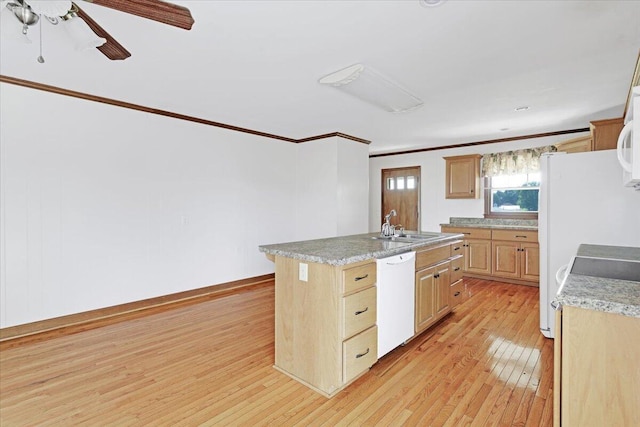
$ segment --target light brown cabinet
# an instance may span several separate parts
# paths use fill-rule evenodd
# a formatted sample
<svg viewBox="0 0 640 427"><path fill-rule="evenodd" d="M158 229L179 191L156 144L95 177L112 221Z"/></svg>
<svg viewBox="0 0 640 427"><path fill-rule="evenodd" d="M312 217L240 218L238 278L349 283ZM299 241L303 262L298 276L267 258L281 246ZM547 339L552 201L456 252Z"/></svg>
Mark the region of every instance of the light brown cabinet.
<svg viewBox="0 0 640 427"><path fill-rule="evenodd" d="M376 266L374 260L343 266L305 262L276 255L275 316L275 368L328 397L332 396L365 372L377 361ZM299 280L300 263L307 264L307 281Z"/></svg>
<svg viewBox="0 0 640 427"><path fill-rule="evenodd" d="M556 331L554 343L554 426L640 426L640 406L637 401L640 394L640 368L638 362L640 351L640 319L633 317L565 305L561 311L556 312Z"/></svg>
<svg viewBox="0 0 640 427"><path fill-rule="evenodd" d="M591 135L575 138L564 141L555 145L558 152L574 153L592 151L592 139Z"/></svg>
<svg viewBox="0 0 640 427"><path fill-rule="evenodd" d="M593 142L593 150L599 150L616 149L617 145L617 140L624 124L623 122L623 118L617 118L615 119L610 119L595 121L591 121L590 126L591 135Z"/></svg>
<svg viewBox="0 0 640 427"><path fill-rule="evenodd" d="M464 265L463 271L469 273L487 275L491 275L491 257L492 253L491 246L491 230L484 228L454 227L442 226L442 232L449 233L457 233L465 235L463 243Z"/></svg>
<svg viewBox="0 0 640 427"><path fill-rule="evenodd" d="M464 273L474 277L503 279L508 282L534 285L539 281L539 246L537 242L537 231L531 230L497 229L463 227L442 226L442 232L464 234L465 238L463 242L464 256Z"/></svg>
<svg viewBox="0 0 640 427"><path fill-rule="evenodd" d="M415 307L415 330L416 334L420 333L439 320L445 315L450 312L449 300L451 279L450 278L450 261L445 261L434 266L423 269L416 272Z"/></svg>
<svg viewBox="0 0 640 427"><path fill-rule="evenodd" d="M464 281L463 280L464 258L463 254L454 254L454 247L456 246L452 244L452 257L450 263L451 267L451 279L449 303L452 309L454 308L466 299L467 294ZM462 241L460 241L458 246L462 247Z"/></svg>
<svg viewBox="0 0 640 427"><path fill-rule="evenodd" d="M504 241L492 241L492 252L493 256L492 275L499 277L529 280L539 280L539 245L536 243L523 243Z"/></svg>
<svg viewBox="0 0 640 427"><path fill-rule="evenodd" d="M445 197L448 199L479 198L480 188L480 161L481 155L466 155L462 156L444 157L446 164L446 184Z"/></svg>
<svg viewBox="0 0 640 427"><path fill-rule="evenodd" d="M492 256L491 245L491 241L483 240L468 239L464 241L465 251L465 271L470 273L481 274L491 274L491 262Z"/></svg>
<svg viewBox="0 0 640 427"><path fill-rule="evenodd" d="M539 246L537 242L537 231L492 230L492 257L493 261L491 275L498 277L535 281L539 281Z"/></svg>
<svg viewBox="0 0 640 427"><path fill-rule="evenodd" d="M450 312L458 304L464 300L466 293L464 282L462 276L464 263L463 244L462 239L450 243L418 251L416 255L415 294L415 331L416 335L427 329Z"/></svg>

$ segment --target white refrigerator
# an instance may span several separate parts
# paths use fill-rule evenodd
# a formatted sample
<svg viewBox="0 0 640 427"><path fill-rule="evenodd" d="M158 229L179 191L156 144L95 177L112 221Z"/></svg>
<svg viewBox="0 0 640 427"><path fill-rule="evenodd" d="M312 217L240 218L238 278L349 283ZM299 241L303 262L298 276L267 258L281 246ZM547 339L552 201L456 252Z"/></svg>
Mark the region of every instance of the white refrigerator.
<svg viewBox="0 0 640 427"><path fill-rule="evenodd" d="M640 247L640 192L628 187L624 187L622 181L622 168L618 162L615 149L580 153L556 153L546 154L541 157L541 177L539 218L538 222L540 250L540 328L543 335L550 338L554 338L555 312L549 305L557 292L556 273L560 268L570 262L571 257L575 255L580 244L593 244Z"/></svg>

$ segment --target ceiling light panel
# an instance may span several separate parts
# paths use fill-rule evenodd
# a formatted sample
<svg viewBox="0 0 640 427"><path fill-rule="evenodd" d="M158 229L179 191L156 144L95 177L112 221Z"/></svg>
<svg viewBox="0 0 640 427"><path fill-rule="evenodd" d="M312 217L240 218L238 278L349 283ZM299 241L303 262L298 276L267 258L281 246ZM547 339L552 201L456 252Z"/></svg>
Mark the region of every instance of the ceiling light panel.
<svg viewBox="0 0 640 427"><path fill-rule="evenodd" d="M411 111L423 105L423 101L419 98L373 69L362 64L356 64L328 75L320 79L319 83L326 85L332 86L336 88L373 105L380 107L386 111L398 113Z"/></svg>

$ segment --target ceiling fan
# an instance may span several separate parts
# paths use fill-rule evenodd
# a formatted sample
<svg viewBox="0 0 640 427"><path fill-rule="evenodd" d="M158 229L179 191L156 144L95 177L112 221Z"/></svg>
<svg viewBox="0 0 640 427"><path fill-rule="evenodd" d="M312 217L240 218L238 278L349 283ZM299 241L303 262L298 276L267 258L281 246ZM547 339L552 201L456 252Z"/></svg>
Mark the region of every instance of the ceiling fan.
<svg viewBox="0 0 640 427"><path fill-rule="evenodd" d="M122 60L130 57L131 53L119 43L74 2L66 0L59 1L55 0L11 0L5 5L23 25L22 33L26 35L28 27L36 24L42 15L52 24L56 25L62 21L79 22L76 20L82 20L100 41L93 45L108 58L112 60ZM84 0L84 1L184 29L190 30L194 21L188 8L159 0ZM44 62L42 55L38 58L38 62Z"/></svg>

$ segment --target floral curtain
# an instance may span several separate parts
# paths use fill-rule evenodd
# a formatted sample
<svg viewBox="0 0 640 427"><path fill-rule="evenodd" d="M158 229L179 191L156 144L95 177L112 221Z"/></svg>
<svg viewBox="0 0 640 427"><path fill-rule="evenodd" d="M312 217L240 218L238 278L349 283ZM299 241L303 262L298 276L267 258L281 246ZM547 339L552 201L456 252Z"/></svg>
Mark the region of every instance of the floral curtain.
<svg viewBox="0 0 640 427"><path fill-rule="evenodd" d="M536 172L540 170L540 155L544 153L557 151L556 146L545 146L536 148L524 149L499 153L485 154L482 158L482 172L483 176L492 176L530 173Z"/></svg>

